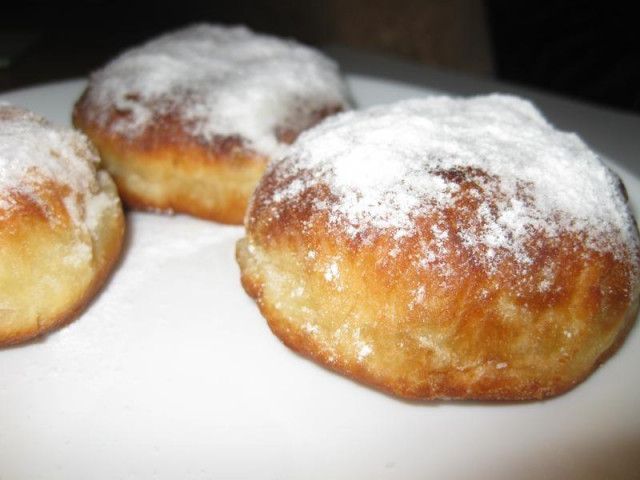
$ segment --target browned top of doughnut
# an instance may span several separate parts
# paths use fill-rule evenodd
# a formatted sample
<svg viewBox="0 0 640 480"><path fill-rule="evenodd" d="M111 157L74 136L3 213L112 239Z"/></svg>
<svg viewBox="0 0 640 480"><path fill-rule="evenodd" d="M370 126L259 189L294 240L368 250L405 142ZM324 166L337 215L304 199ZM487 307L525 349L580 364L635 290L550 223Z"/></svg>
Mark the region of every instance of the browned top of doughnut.
<svg viewBox="0 0 640 480"><path fill-rule="evenodd" d="M170 134L169 138L189 138L221 148L228 142L240 142L247 149L256 151L258 155L271 156L285 143L289 143L298 133L329 113L347 108L349 104L346 88L336 64L319 52L289 40L254 33L243 27L229 27L201 24L166 34L124 53L91 76L88 88L76 108L75 117L96 126L105 132L136 143L142 138L162 139L148 130Z"/></svg>
<svg viewBox="0 0 640 480"><path fill-rule="evenodd" d="M18 107L2 104L0 108L0 221L4 228L9 228L12 222L26 216L39 216L51 222L66 224L92 232L98 230L97 220L105 209L113 207L118 201L116 196L101 190L98 176L104 174L98 171L99 158L94 148L83 134L64 127L55 126L42 117Z"/></svg>
<svg viewBox="0 0 640 480"><path fill-rule="evenodd" d="M294 234L334 238L353 249L366 248L379 249L379 262L400 276L407 269L437 271L443 282L462 274L501 278L501 287L511 289L518 295L527 292L542 301L555 294L551 287L567 274L565 261L593 255L621 265L624 271L618 293L628 299L638 284L638 233L618 179L576 135L556 131L530 103L514 97L494 95L469 99L441 97L403 102L390 106L340 114L301 136L285 158L271 165L257 189L248 212L247 226L266 240ZM416 299L424 294L424 286L415 285Z"/></svg>
<svg viewBox="0 0 640 480"><path fill-rule="evenodd" d="M513 97L494 95L467 99L441 97L409 101L335 116L301 135L283 159L271 164L254 193L246 218L247 238L239 244L238 257L246 290L256 299L272 330L292 348L350 376L407 397L428 398L526 399L553 396L574 386L617 348L637 316L639 288L639 236L619 180L577 136L555 130L530 103Z"/></svg>

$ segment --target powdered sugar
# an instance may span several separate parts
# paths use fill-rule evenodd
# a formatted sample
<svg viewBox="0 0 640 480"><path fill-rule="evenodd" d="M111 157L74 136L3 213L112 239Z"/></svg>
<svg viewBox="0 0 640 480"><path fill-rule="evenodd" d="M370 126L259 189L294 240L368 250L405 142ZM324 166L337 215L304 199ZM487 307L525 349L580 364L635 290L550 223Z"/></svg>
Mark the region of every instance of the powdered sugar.
<svg viewBox="0 0 640 480"><path fill-rule="evenodd" d="M210 140L218 136L239 136L252 148L263 154L273 154L280 146L276 133L277 129L296 125L298 121L328 106L344 106L348 103L346 88L334 62L314 50L294 42L254 33L243 27L228 27L201 24L167 34L126 52L91 77L90 101L103 107L96 115L97 122L106 125L108 108L130 113L109 126L123 136L139 134L157 116L177 111L192 135Z"/></svg>
<svg viewBox="0 0 640 480"><path fill-rule="evenodd" d="M98 220L102 211L113 205L115 199L101 191L96 172L96 164L100 160L85 136L68 128L54 126L42 117L17 107L2 103L0 107L0 218L10 212L15 204L15 194L23 195L42 205L43 212L47 212L47 202L40 199L39 191L45 183L50 182L69 187L69 192L63 200L68 213L74 222L93 231L98 228Z"/></svg>
<svg viewBox="0 0 640 480"><path fill-rule="evenodd" d="M481 251L484 261L489 262L504 253L513 254L522 265L530 261L523 246L533 232L542 232L548 237L555 237L560 230L582 233L589 247L625 253L637 241L636 232L616 177L576 135L555 130L528 101L498 94L468 99L440 97L413 100L337 115L302 135L284 158L269 168L279 176L273 202L294 205L311 187L323 185L329 188L329 198L314 199L313 210L329 212L329 223L352 237L367 238L380 232L392 233L397 240L418 234L416 218L434 218L433 214L452 207L469 209L472 213L466 223L457 225L455 233L464 247ZM444 225L434 224L423 255L426 262L442 253L449 233ZM465 203L460 203L463 188Z"/></svg>

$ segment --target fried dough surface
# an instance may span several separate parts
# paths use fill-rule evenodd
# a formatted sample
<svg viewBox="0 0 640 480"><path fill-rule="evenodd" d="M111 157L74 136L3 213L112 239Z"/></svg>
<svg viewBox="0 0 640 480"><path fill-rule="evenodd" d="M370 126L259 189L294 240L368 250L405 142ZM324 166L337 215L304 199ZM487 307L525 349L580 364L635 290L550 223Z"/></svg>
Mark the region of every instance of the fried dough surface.
<svg viewBox="0 0 640 480"><path fill-rule="evenodd" d="M269 161L302 131L329 115L350 108L347 90L336 64L319 52L295 42L252 32L245 28L202 24L171 32L123 53L91 76L88 87L76 104L73 114L73 124L86 133L98 147L106 167L115 179L125 203L137 209L181 212L224 223L241 224L249 197Z"/></svg>
<svg viewBox="0 0 640 480"><path fill-rule="evenodd" d="M124 229L124 218L115 185L107 173L100 169L98 154L85 136L65 128L55 127L41 117L16 107L0 104L0 345L15 344L45 333L73 320L92 298L103 283L119 257Z"/></svg>
<svg viewBox="0 0 640 480"><path fill-rule="evenodd" d="M238 243L237 252L244 287L258 305L274 333L290 348L340 373L399 396L422 399L443 398L505 400L538 399L558 395L583 380L618 347L635 320L639 306L638 235L618 180L576 136L556 131L530 103L513 97L496 95L469 99L436 98L411 101L340 115L301 135L286 158L270 166L253 196L246 219L247 236Z"/></svg>

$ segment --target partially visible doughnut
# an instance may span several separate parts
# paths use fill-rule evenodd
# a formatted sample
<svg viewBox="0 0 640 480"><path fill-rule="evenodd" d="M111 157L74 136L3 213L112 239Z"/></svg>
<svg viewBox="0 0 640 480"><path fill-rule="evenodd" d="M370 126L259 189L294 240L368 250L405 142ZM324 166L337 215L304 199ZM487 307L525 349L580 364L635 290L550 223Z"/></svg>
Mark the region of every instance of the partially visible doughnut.
<svg viewBox="0 0 640 480"><path fill-rule="evenodd" d="M529 102L510 96L493 95L464 99L437 96L336 115L301 135L284 158L270 165L251 200L246 219L246 237L238 243L237 252L244 288L257 302L271 329L287 346L339 372L399 396L423 399L449 398L511 400L536 399L557 395L575 386L618 347L638 315L640 241L619 180L577 136L555 130Z"/></svg>
<svg viewBox="0 0 640 480"><path fill-rule="evenodd" d="M119 257L124 229L124 219L116 187L107 173L99 168L98 154L85 136L68 128L54 126L42 117L20 108L0 103L0 345L14 344L45 333L72 320L95 294Z"/></svg>
<svg viewBox="0 0 640 480"><path fill-rule="evenodd" d="M123 53L91 76L88 87L76 104L73 114L74 125L86 133L98 147L106 167L114 177L125 203L139 209L181 212L225 223L241 224L249 197L267 164L282 147L295 139L299 133L332 113L348 108L349 101L346 87L335 63L320 52L292 41L255 33L245 28L200 24L169 33Z"/></svg>

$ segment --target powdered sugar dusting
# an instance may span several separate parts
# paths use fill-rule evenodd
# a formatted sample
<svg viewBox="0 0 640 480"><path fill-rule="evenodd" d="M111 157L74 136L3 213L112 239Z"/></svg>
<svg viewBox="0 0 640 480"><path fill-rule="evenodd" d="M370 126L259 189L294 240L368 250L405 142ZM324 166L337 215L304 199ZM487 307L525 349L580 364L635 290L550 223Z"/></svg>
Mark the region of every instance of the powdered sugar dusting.
<svg viewBox="0 0 640 480"><path fill-rule="evenodd" d="M245 28L200 24L161 36L126 52L92 75L89 96L92 103L103 106L94 120L106 127L108 107L127 113L109 127L125 136L139 134L157 116L177 111L193 135L209 140L219 136L239 136L252 148L263 154L273 154L281 146L276 135L276 129L295 125L299 118L329 106L346 106L348 102L346 88L335 63L315 50L294 42L252 32ZM291 112L296 112L296 118L291 118Z"/></svg>
<svg viewBox="0 0 640 480"><path fill-rule="evenodd" d="M43 212L47 212L46 201L40 200L39 191L43 183L50 182L69 187L69 192L63 200L69 216L76 225L95 231L102 211L112 206L116 200L102 191L97 177L96 168L99 158L85 136L68 128L54 126L42 117L21 108L0 102L0 218L10 213L15 204L15 194L23 195L43 205Z"/></svg>
<svg viewBox="0 0 640 480"><path fill-rule="evenodd" d="M411 100L358 112L348 112L328 119L315 128L304 133L280 161L271 165L269 173L278 177L272 203L295 205L311 187L327 187L330 195L313 200L312 209L329 213L329 223L354 238L366 239L381 232L390 233L397 241L419 234L416 219L429 217L448 208L466 208L472 212L465 224L457 225L455 234L464 247L481 252L482 261L488 263L507 253L524 265L531 261L524 246L532 232L541 232L553 239L560 230L580 233L589 247L626 255L637 242L637 234L616 177L576 135L555 130L529 102L515 97L496 94L468 99L440 97ZM422 260L427 264L437 257L447 245L448 226L435 224L431 227ZM465 203L459 204L463 187Z"/></svg>

